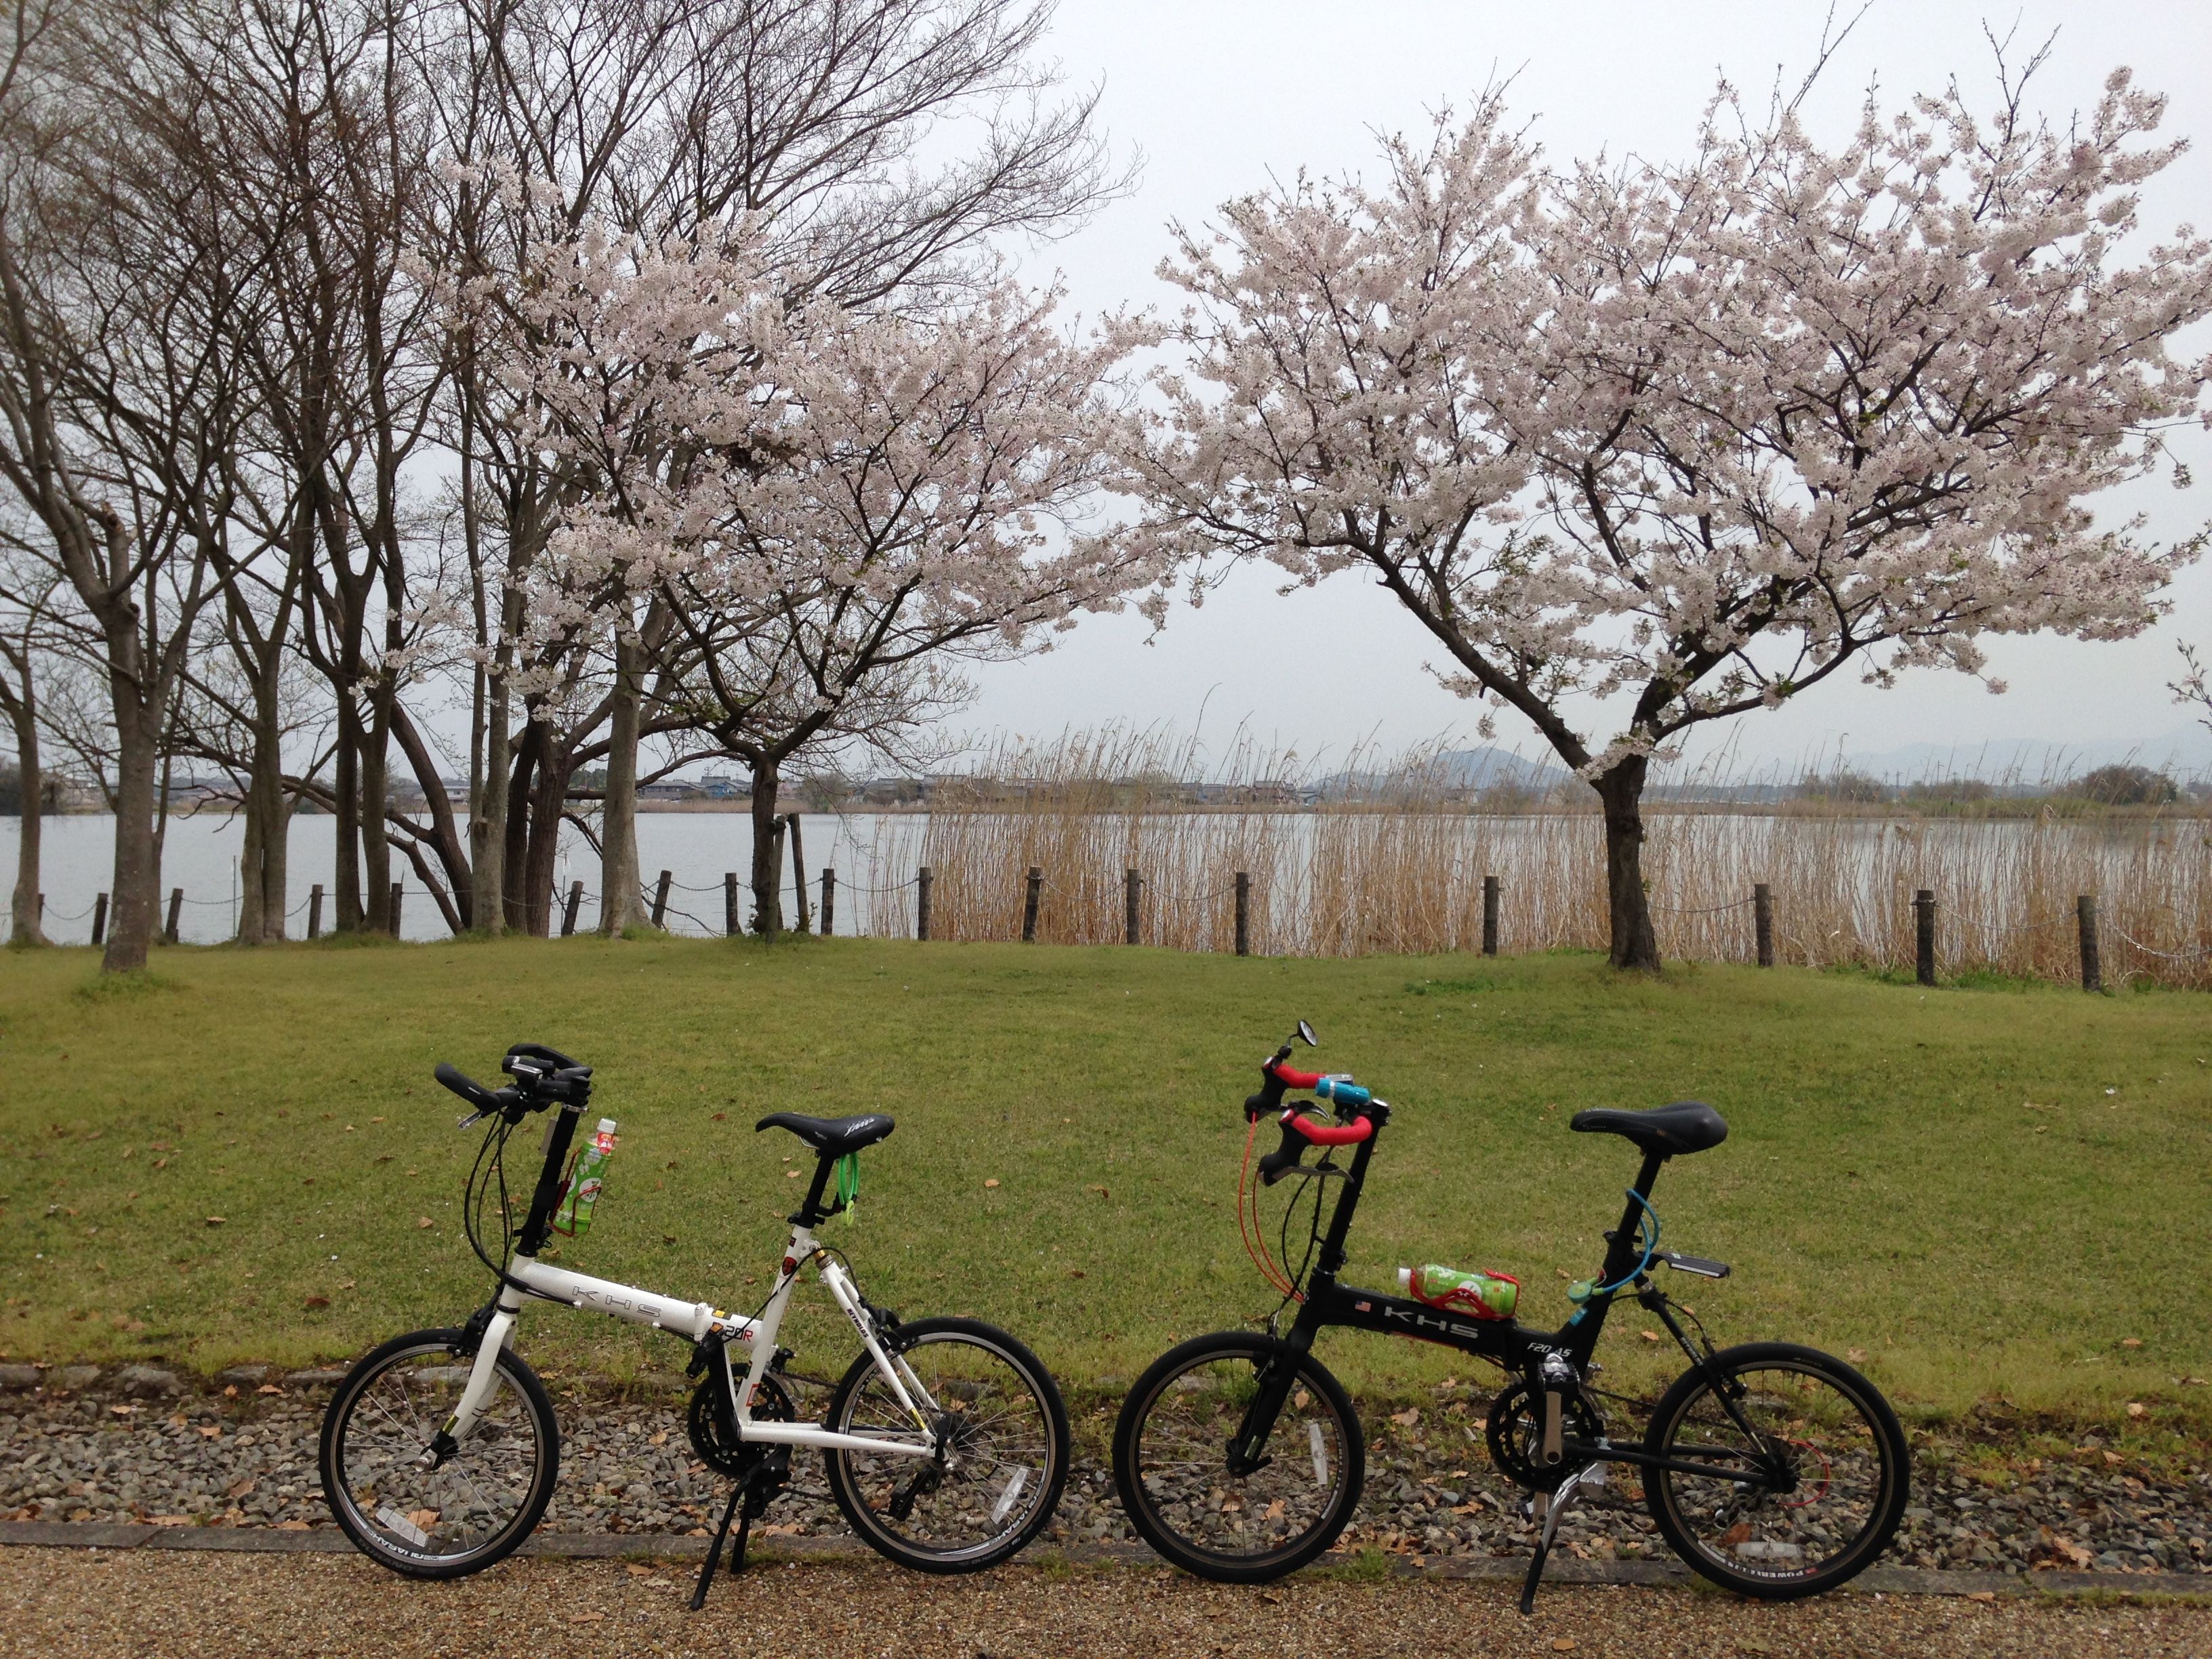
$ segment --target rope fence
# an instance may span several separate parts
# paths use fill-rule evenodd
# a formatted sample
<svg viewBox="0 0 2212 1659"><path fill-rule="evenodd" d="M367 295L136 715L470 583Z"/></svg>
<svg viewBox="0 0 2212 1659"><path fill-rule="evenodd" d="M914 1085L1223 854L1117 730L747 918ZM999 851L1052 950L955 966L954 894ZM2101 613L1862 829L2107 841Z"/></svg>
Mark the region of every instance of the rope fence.
<svg viewBox="0 0 2212 1659"><path fill-rule="evenodd" d="M1021 870L990 904L966 878L945 889L945 873L922 864L903 879L861 881L826 867L813 883L779 881L771 915L750 882L733 871L704 885L678 880L670 870L639 884L639 908L658 927L714 938L763 929L939 940L999 939L1027 942L1119 943L1247 954L1282 954L1279 907L1298 899L1261 872L1243 870L1210 882L1176 872L1166 883L1131 866L1056 878L1036 864ZM2073 913L2048 912L2009 923L1942 905L1935 889L1917 888L1893 915L1891 938L1911 935L1910 963L1920 983L1938 984L1940 974L1999 968L1991 943L2072 929L2070 960L2052 958L2053 945L2039 945L2036 972L2078 979L2087 991L2104 988L2103 933L2123 951L2130 978L2160 963L2185 966L2177 982L2212 985L2212 939L2153 941L2121 925L2101 926L2096 894L2077 894ZM1667 921L1668 957L1822 965L1850 959L1853 928L1777 925L1789 902L1763 882L1741 897L1694 905L1647 900L1653 918ZM1305 955L1428 954L1438 949L1433 932L1417 933L1401 914L1318 921L1307 915ZM602 902L580 880L562 880L548 893L546 933L564 937L598 925ZM179 943L183 910L239 909L239 897L199 898L172 887L155 907L155 924L163 944ZM1486 873L1480 883L1480 950L1493 957L1507 949L1504 881ZM40 926L90 924L90 943L100 944L111 910L105 891L82 909L61 909L40 896ZM321 884L281 914L288 923L307 915L308 939L335 930L336 911ZM1474 950L1478 936L1473 908L1443 949ZM673 901L719 895L726 901L720 920ZM2185 925L2193 913L2158 902L2131 906L2129 915L2160 909ZM1522 949L1545 949L1559 942L1539 931L1511 942ZM392 883L387 916L404 915L405 884ZM1713 921L1751 910L1747 933ZM900 900L836 912L837 899ZM1170 928L1161 912L1177 906L1177 927ZM1470 877L1462 904L1474 906ZM13 907L0 902L12 932ZM2212 914L2194 918L2212 932Z"/></svg>

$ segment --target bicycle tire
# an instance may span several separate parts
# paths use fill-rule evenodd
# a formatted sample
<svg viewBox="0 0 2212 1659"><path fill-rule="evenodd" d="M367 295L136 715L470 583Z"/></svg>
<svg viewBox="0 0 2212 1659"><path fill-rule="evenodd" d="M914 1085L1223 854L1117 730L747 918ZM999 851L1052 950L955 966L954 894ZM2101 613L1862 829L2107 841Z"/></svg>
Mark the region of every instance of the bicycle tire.
<svg viewBox="0 0 2212 1659"><path fill-rule="evenodd" d="M496 1357L499 1389L512 1389L514 1405L501 1415L500 1391L486 1405L492 1416L436 1470L418 1471L406 1460L425 1445L459 1399L466 1371L475 1358L477 1340L459 1328L430 1328L394 1337L356 1363L338 1385L323 1418L318 1462L326 1504L341 1528L366 1556L401 1576L431 1580L458 1578L495 1565L517 1548L541 1521L557 1480L560 1436L552 1403L540 1379L520 1356L503 1347ZM464 1486L489 1514L481 1540L457 1549L432 1550L432 1528L449 1513ZM410 1422L404 1425L371 1393L409 1360L444 1360L425 1370L424 1417L400 1385ZM517 1418L529 1427L528 1471L519 1481L511 1472L489 1489L465 1471L489 1468L488 1456L517 1446L511 1427ZM354 1427L364 1405L380 1408L391 1428ZM380 1434L393 1442L387 1449L373 1443ZM383 1489L388 1479L407 1495Z"/></svg>
<svg viewBox="0 0 2212 1659"><path fill-rule="evenodd" d="M951 1400L957 1391L965 1395L945 1411L938 1426L952 1431L951 1456L942 1450L927 1468L916 1459L890 1455L876 1460L845 1448L824 1449L824 1465L832 1497L857 1535L891 1561L930 1574L957 1574L984 1571L1012 1557L1040 1534L1055 1513L1069 1471L1072 1436L1066 1407L1053 1376L1024 1343L998 1328L960 1316L907 1321L881 1337L886 1352L906 1360L933 1393ZM864 1433L899 1425L903 1414L888 1390L871 1400L870 1381L883 1374L872 1354L864 1350L840 1380L825 1413L824 1426L838 1433ZM983 1514L982 1536L961 1542L925 1542L914 1515L927 1502L922 1527L948 1529ZM1003 1389L1006 1405L999 1418L964 1414L992 1389ZM957 1361L969 1374L931 1382L922 1371ZM1024 1419L992 1443L981 1431L1016 1413ZM854 1422L863 1414L890 1419L882 1425Z"/></svg>
<svg viewBox="0 0 2212 1659"><path fill-rule="evenodd" d="M1768 1434L1755 1420L1752 1425L1787 1459L1795 1486L1779 1497L1749 1486L1656 1469L1645 1473L1646 1504L1667 1540L1687 1565L1716 1584L1760 1600L1794 1600L1833 1589L1863 1571L1887 1547L1903 1518L1910 1488L1910 1449L1893 1411L1873 1383L1846 1363L1808 1346L1759 1342L1725 1349L1677 1379L1655 1407L1646 1437L1646 1452L1691 1461L1755 1462L1751 1453L1684 1444L1683 1433L1693 1429L1720 1440L1746 1441L1740 1425L1713 1398L1717 1380L1742 1388L1735 1412L1747 1419L1766 1419L1787 1431ZM1702 1424L1697 1420L1700 1403L1715 1401ZM1721 1500L1710 1516L1698 1518L1717 1492ZM1705 1534L1724 1519L1730 1523L1710 1540ZM1834 1403L1819 1399L1822 1389L1833 1392Z"/></svg>
<svg viewBox="0 0 2212 1659"><path fill-rule="evenodd" d="M1171 1564L1216 1583L1268 1583L1311 1562L1333 1545L1355 1511L1364 1484L1364 1436L1349 1395L1328 1369L1282 1340L1232 1330L1189 1339L1163 1355L1139 1378L1124 1401L1113 1438L1113 1474L1124 1512L1145 1541ZM1296 1413L1307 1424L1303 1440L1249 1477L1231 1476L1224 1451L1261 1364L1280 1358L1296 1363L1292 1389L1274 1434L1298 1436L1285 1422ZM1293 1525L1289 1506L1295 1498L1302 1516ZM1249 1541L1259 1548L1225 1547ZM1198 1419L1186 1429L1176 1419ZM1274 1524L1262 1534L1255 1522Z"/></svg>

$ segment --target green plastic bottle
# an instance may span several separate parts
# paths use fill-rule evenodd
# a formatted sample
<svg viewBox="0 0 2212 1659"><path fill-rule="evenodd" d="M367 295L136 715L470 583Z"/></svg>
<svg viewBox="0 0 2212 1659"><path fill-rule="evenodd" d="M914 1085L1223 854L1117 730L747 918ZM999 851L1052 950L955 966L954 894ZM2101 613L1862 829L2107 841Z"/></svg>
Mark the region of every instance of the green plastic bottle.
<svg viewBox="0 0 2212 1659"><path fill-rule="evenodd" d="M1464 1272L1431 1262L1416 1269L1401 1267L1398 1271L1399 1287L1415 1298L1438 1310L1469 1315L1476 1318L1501 1321L1511 1319L1517 1306L1520 1282L1510 1276L1478 1271Z"/></svg>
<svg viewBox="0 0 2212 1659"><path fill-rule="evenodd" d="M587 1143L576 1155L565 1193L554 1217L555 1230L580 1239L587 1232L596 1200L603 1189L605 1173L618 1140L616 1120L603 1118Z"/></svg>

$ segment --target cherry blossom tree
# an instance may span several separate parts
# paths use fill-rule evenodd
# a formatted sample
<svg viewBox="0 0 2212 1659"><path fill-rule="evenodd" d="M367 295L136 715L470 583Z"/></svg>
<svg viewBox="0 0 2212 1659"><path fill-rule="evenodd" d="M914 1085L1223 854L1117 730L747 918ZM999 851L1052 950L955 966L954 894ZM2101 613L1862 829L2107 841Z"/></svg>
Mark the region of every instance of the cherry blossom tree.
<svg viewBox="0 0 2212 1659"><path fill-rule="evenodd" d="M1146 544L1170 557L1270 559L1306 586L1352 569L1379 580L1443 648L1448 687L1524 716L1601 799L1613 963L1648 969L1659 959L1640 863L1647 768L1695 726L1786 703L1850 666L1881 685L1911 666L1982 672L1981 636L2046 629L2092 640L2130 636L2153 621L2170 573L2199 548L2146 545L2138 522L2100 526L2087 499L2162 465L2161 430L2198 412L2208 365L2170 356L2171 337L2212 311L2212 243L2185 230L2159 244L2138 240L2138 188L2179 149L2150 142L2164 105L2116 72L2094 110L2063 132L2031 120L2002 66L1996 115L1979 119L1956 88L1887 116L1870 100L1847 141L1824 147L1787 105L1754 123L1723 88L1687 161L1548 169L1492 97L1423 143L1389 141L1382 184L1299 182L1229 204L1210 235L1182 232L1164 273L1194 297L1174 335L1188 362L1158 379L1162 401L1138 447Z"/></svg>
<svg viewBox="0 0 2212 1659"><path fill-rule="evenodd" d="M1032 652L1085 611L1116 609L1160 580L1158 556L1134 540L1097 532L1087 516L1116 473L1115 434L1127 416L1112 397L1120 363L1147 331L1118 321L1079 341L1060 331L1052 296L1002 281L926 315L860 313L821 298L787 307L750 233L738 227L653 246L596 230L544 258L526 303L548 443L561 447L593 482L531 576L532 626L547 639L610 624L656 696L750 768L757 928L771 935L781 927L775 821L783 770L799 756L857 744L886 750L966 696L957 664Z"/></svg>

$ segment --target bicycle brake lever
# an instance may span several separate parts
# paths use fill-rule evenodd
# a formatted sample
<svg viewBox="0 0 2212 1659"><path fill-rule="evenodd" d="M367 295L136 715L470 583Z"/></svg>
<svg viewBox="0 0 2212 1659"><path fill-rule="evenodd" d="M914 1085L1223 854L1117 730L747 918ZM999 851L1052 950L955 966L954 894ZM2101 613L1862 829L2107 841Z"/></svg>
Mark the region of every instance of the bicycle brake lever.
<svg viewBox="0 0 2212 1659"><path fill-rule="evenodd" d="M488 1115L484 1109L477 1109L457 1121L457 1129L466 1129Z"/></svg>

